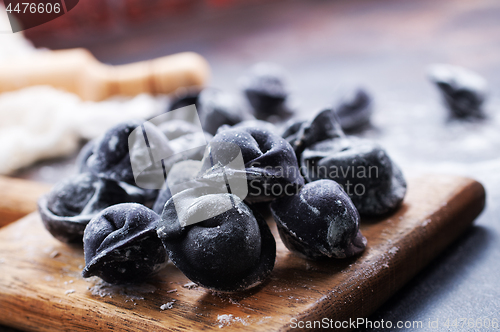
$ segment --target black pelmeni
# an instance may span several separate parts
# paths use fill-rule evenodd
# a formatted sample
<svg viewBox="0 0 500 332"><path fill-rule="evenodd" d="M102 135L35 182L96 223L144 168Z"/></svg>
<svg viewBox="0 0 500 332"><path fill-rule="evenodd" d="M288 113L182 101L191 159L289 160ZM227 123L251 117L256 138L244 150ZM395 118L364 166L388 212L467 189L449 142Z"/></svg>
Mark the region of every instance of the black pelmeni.
<svg viewBox="0 0 500 332"><path fill-rule="evenodd" d="M220 194L211 187L187 189L173 196L165 205L158 228L158 235L161 239L173 263L192 281L208 289L225 292L242 291L256 286L263 282L270 274L274 266L276 254L276 246L275 241L266 223L260 215L256 214L236 196L231 194Z"/></svg>
<svg viewBox="0 0 500 332"><path fill-rule="evenodd" d="M119 203L130 202L144 203L144 196L142 192L133 188L127 188L127 190L117 182L110 180L99 178L91 173L82 173L67 179L57 184L48 194L44 195L39 199L38 208L43 222L46 228L54 237L63 242L72 243L78 243L82 241L83 233L86 226L91 219L93 217L102 210L108 207Z"/></svg>
<svg viewBox="0 0 500 332"><path fill-rule="evenodd" d="M359 254L363 251L367 243L366 239L359 230L359 215L354 205L348 196L336 182L329 180L319 180L305 185L297 195L282 197L271 203L271 211L276 221L281 239L288 249L303 257L310 259L331 258L344 258Z"/></svg>
<svg viewBox="0 0 500 332"><path fill-rule="evenodd" d="M160 217L155 212L140 204L127 203L115 205L104 210L94 217L86 227L83 240L86 265L82 273L83 277L97 276L107 282L115 284L142 282L165 267L168 257L160 240L157 236L156 230Z"/></svg>

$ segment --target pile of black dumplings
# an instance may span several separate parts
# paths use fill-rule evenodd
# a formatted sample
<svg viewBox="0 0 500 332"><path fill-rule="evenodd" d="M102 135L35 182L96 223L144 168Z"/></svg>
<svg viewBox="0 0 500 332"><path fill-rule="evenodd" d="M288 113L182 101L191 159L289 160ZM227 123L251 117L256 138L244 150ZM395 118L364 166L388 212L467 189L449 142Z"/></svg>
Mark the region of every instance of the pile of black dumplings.
<svg viewBox="0 0 500 332"><path fill-rule="evenodd" d="M210 142L203 152L181 154L164 162L165 183L162 190L142 189L136 185L127 139L134 129L140 127L151 135L148 148L175 151L193 139L189 123L178 120L171 127L168 122L157 126L145 121L131 121L114 126L100 138L87 144L78 157L78 174L56 185L53 190L39 199L39 209L44 225L55 238L68 243L83 243L86 265L83 271L83 277L97 276L110 283L139 283L164 268L169 259L192 281L211 290L228 292L245 290L261 284L272 272L276 257L276 242L266 222L258 211L265 204L272 212L282 241L289 250L306 259L340 259L357 255L365 249L367 242L359 230L360 215L377 216L392 212L401 204L406 190L406 184L401 172L381 147L369 141L345 136L337 113L330 107L308 121L291 122L283 129L276 119L285 120L291 112L287 104L288 91L280 73L275 70L265 71L263 66L250 71L243 83L244 93L253 112L248 112L238 99L224 92L212 89L188 90L173 100L168 110L192 104L197 105L202 125ZM342 116L355 115L347 122L352 129L354 119L365 125L369 115L370 97L360 89L340 107ZM230 186L242 178L245 185L245 194ZM242 158L242 167L235 167L235 157ZM371 174L359 175L362 169ZM266 122L271 116L276 123Z"/></svg>

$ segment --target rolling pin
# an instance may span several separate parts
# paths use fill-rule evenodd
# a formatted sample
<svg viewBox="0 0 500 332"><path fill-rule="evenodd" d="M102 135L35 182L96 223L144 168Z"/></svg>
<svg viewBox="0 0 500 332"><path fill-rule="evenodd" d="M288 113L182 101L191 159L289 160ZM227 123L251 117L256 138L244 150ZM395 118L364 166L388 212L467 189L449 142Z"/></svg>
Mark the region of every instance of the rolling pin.
<svg viewBox="0 0 500 332"><path fill-rule="evenodd" d="M187 52L163 57L152 60L117 66L106 65L96 60L88 50L80 49L35 52L32 56L6 61L0 64L0 93L35 85L49 85L78 95L84 100L99 101L115 95L133 96L141 93L160 94L166 94L172 92L180 87L195 86L203 86L209 78L210 70L208 63L203 57L195 53Z"/></svg>
<svg viewBox="0 0 500 332"><path fill-rule="evenodd" d="M0 176L0 228L23 217L37 209L37 202L39 197L49 191L52 186L48 184L37 182Z"/></svg>

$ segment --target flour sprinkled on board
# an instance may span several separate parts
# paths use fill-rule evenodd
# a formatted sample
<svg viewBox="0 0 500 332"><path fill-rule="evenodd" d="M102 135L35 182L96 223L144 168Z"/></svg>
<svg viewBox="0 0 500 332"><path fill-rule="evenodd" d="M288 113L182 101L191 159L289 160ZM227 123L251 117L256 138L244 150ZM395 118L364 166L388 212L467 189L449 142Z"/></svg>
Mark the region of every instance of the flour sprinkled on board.
<svg viewBox="0 0 500 332"><path fill-rule="evenodd" d="M388 252L388 253L393 255L397 253L399 249L396 247L392 247Z"/></svg>
<svg viewBox="0 0 500 332"><path fill-rule="evenodd" d="M189 289L197 288L198 286L197 284L193 282L190 282L185 284L181 287Z"/></svg>
<svg viewBox="0 0 500 332"><path fill-rule="evenodd" d="M125 297L125 302L133 301L138 300L144 300L144 295L149 293L151 294L156 291L156 287L150 284L132 285L123 286L110 284L102 280L98 280L93 286L87 288L93 296L108 297L112 298L116 296L121 296Z"/></svg>
<svg viewBox="0 0 500 332"><path fill-rule="evenodd" d="M244 326L248 326L249 324L247 321L239 317L236 317L231 314L225 314L221 315L217 315L217 321L219 324L219 328L223 328L224 327L229 326L236 322L243 324Z"/></svg>
<svg viewBox="0 0 500 332"><path fill-rule="evenodd" d="M168 310L173 308L175 301L174 299L173 301L166 303L160 306L160 309L163 310Z"/></svg>

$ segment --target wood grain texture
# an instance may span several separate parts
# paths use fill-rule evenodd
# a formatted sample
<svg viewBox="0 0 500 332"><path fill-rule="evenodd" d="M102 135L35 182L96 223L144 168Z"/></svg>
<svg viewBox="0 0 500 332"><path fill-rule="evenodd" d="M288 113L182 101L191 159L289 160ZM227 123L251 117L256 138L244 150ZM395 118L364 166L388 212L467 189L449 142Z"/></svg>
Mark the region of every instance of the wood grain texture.
<svg viewBox="0 0 500 332"><path fill-rule="evenodd" d="M0 176L0 228L29 214L37 209L37 203L38 197L50 190L51 185L42 183Z"/></svg>
<svg viewBox="0 0 500 332"><path fill-rule="evenodd" d="M55 240L44 230L38 214L32 214L0 230L0 323L22 329L43 331L66 330L82 331L92 329L130 331L165 331L237 329L242 331L260 330L264 331L291 330L290 321L293 317L302 320L318 320L327 317L336 321L368 316L441 251L467 229L484 207L485 195L483 186L474 180L458 177L436 175L411 180L405 202L396 213L382 220L364 221L361 228L368 241L367 250L358 258L340 261L312 262L293 256L277 238L277 261L270 280L256 290L239 294L216 294L199 287L184 287L189 281L171 263L161 274L144 285L133 287L110 287L93 278L86 280L80 276L84 261L81 247L70 247ZM161 305L171 303L172 309L161 310ZM272 223L273 234L277 235L276 228Z"/></svg>

